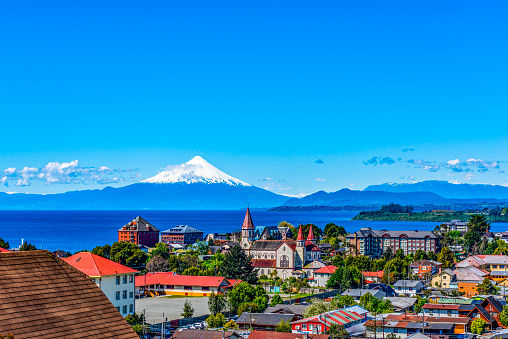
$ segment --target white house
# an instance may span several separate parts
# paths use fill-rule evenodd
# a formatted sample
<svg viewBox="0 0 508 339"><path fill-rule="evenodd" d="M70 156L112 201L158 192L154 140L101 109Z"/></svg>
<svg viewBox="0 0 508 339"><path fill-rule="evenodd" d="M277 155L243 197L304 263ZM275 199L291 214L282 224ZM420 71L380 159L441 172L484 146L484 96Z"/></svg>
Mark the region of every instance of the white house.
<svg viewBox="0 0 508 339"><path fill-rule="evenodd" d="M330 277L335 271L338 268L332 265L328 265L330 266L325 266L318 269L313 272L314 277L314 280L312 284L314 286L322 287L326 287L326 285Z"/></svg>
<svg viewBox="0 0 508 339"><path fill-rule="evenodd" d="M66 262L87 275L94 281L117 309L124 317L135 312L135 274L140 272L133 269L89 252L81 252L67 258L61 258Z"/></svg>
<svg viewBox="0 0 508 339"><path fill-rule="evenodd" d="M398 296L408 296L412 297L414 296L422 290L424 286L422 282L421 281L411 280L398 280L393 286Z"/></svg>

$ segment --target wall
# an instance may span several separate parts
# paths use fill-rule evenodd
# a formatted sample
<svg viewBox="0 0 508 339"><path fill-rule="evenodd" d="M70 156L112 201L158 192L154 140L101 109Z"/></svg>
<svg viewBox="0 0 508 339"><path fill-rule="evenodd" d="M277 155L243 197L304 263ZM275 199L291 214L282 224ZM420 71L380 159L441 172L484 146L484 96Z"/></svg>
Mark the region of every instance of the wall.
<svg viewBox="0 0 508 339"><path fill-rule="evenodd" d="M135 293L134 275L130 274L132 275L127 275L127 282L128 283L124 284L123 275L106 276L99 278L95 278L96 283L112 303L116 307L120 307L120 312L124 317L135 312ZM120 300L116 300L116 293L118 290L120 293ZM118 276L120 277L120 283L118 286L116 283L116 277ZM127 297L125 300L123 297L123 291L127 291ZM133 304L133 312L129 312L129 306ZM123 311L123 306L127 306L127 311L125 314ZM129 276L132 276L132 282L129 282ZM132 292L132 299L130 296L130 292Z"/></svg>

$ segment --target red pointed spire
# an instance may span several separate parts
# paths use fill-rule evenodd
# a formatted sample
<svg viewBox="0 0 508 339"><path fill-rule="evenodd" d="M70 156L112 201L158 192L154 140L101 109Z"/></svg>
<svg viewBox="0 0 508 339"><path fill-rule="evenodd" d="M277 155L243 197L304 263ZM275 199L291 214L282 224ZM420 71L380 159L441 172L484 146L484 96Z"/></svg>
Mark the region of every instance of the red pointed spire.
<svg viewBox="0 0 508 339"><path fill-rule="evenodd" d="M315 241L314 234L313 235L313 230L312 226L310 226L309 233L307 239L307 241Z"/></svg>
<svg viewBox="0 0 508 339"><path fill-rule="evenodd" d="M248 207L246 213L245 218L243 224L242 229L254 229L254 227L250 212L249 208Z"/></svg>
<svg viewBox="0 0 508 339"><path fill-rule="evenodd" d="M303 236L302 226L300 224L298 236L297 239L297 241L305 241L305 240Z"/></svg>

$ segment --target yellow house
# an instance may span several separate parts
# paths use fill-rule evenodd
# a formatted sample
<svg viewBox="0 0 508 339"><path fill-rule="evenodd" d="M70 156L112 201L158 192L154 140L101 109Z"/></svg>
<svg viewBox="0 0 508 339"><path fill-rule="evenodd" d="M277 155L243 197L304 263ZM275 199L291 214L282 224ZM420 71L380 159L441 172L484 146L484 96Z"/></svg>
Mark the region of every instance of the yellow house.
<svg viewBox="0 0 508 339"><path fill-rule="evenodd" d="M444 269L441 273L437 274L432 277L431 284L432 287L446 288L450 288L450 283L452 283L456 281L454 272L449 269Z"/></svg>

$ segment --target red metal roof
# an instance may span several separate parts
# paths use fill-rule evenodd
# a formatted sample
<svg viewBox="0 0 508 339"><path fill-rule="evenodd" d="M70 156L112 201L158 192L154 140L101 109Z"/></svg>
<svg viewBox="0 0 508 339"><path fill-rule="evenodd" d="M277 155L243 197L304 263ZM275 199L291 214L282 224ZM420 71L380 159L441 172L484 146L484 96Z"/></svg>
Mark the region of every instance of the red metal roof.
<svg viewBox="0 0 508 339"><path fill-rule="evenodd" d="M367 271L362 272L362 274L366 277L377 277L382 278L383 276L384 271L380 270L382 271L371 272Z"/></svg>
<svg viewBox="0 0 508 339"><path fill-rule="evenodd" d="M303 236L302 226L300 224L298 236L297 239L297 241L303 241L305 240Z"/></svg>
<svg viewBox="0 0 508 339"><path fill-rule="evenodd" d="M330 266L325 266L320 268L315 271L314 270L314 274L316 273L329 274L334 273L337 268L338 267L336 267L332 265L328 265Z"/></svg>
<svg viewBox="0 0 508 339"><path fill-rule="evenodd" d="M425 316L425 322L434 323L450 323L463 324L467 324L472 320L468 317L429 317ZM419 316L400 314L402 315L390 314L384 319L387 321L398 321L419 322L423 322L423 317Z"/></svg>
<svg viewBox="0 0 508 339"><path fill-rule="evenodd" d="M201 286L218 287L222 285L227 286L229 285L229 281L223 277L209 276L197 276L177 275L172 272L156 272L154 273L147 273L146 275L136 276L135 279L135 284L137 287L142 286L153 285L157 284L164 285L193 286Z"/></svg>
<svg viewBox="0 0 508 339"><path fill-rule="evenodd" d="M309 233L307 239L309 241L314 241L315 239L312 226L309 229Z"/></svg>
<svg viewBox="0 0 508 339"><path fill-rule="evenodd" d="M129 274L138 273L140 272L131 268L94 254L90 252L81 252L67 258L62 258L64 261L91 277L99 277L112 275L125 274Z"/></svg>
<svg viewBox="0 0 508 339"><path fill-rule="evenodd" d="M250 212L249 208L248 207L246 213L245 218L243 224L242 229L254 229L254 227Z"/></svg>
<svg viewBox="0 0 508 339"><path fill-rule="evenodd" d="M276 260L274 259L253 259L252 262L254 267L265 268L269 268L276 267Z"/></svg>
<svg viewBox="0 0 508 339"><path fill-rule="evenodd" d="M12 252L8 250L0 247L0 252Z"/></svg>

